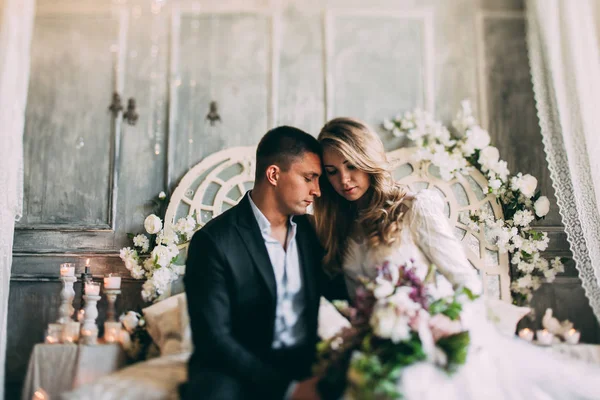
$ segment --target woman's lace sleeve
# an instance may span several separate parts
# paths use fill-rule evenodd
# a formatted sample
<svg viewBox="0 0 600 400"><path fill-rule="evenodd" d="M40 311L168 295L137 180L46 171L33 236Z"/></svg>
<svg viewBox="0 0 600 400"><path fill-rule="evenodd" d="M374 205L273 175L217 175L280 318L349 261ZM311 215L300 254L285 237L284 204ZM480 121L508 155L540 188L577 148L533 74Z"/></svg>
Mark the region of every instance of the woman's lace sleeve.
<svg viewBox="0 0 600 400"><path fill-rule="evenodd" d="M479 294L483 291L481 281L476 270L470 263L465 254L463 246L455 237L448 219L443 212L444 204L440 196L432 190L423 190L416 194L409 213L409 226L417 245L429 260L436 266L438 270L454 287L467 287L475 294Z"/></svg>

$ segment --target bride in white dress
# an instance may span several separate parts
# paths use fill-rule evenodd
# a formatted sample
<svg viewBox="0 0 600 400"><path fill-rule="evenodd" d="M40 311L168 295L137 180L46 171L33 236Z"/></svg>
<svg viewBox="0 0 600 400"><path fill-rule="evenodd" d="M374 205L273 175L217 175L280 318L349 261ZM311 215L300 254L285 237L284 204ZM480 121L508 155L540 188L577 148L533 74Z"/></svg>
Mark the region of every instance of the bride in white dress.
<svg viewBox="0 0 600 400"><path fill-rule="evenodd" d="M462 246L455 238L449 223L443 212L443 202L436 192L425 190L413 195L394 182L386 168L387 163L384 148L378 136L362 122L346 118L337 118L327 123L318 135L323 147L324 177L321 181L322 196L315 203L315 218L317 232L327 252L324 261L325 268L334 273L343 270L351 299L360 276L374 278L377 273L375 267L388 260L400 265L412 259L421 269L416 271L421 280L425 278L429 264L434 264L441 276L429 287L442 297L460 287L466 287L476 294L482 293L480 278L465 256ZM470 304L464 311L462 321L471 334L471 344L466 364L451 376L432 363L422 362L406 368L398 385L404 399L410 400L521 399L525 400L566 399L600 399L600 368L558 356L519 339L503 336L487 319L483 298Z"/></svg>

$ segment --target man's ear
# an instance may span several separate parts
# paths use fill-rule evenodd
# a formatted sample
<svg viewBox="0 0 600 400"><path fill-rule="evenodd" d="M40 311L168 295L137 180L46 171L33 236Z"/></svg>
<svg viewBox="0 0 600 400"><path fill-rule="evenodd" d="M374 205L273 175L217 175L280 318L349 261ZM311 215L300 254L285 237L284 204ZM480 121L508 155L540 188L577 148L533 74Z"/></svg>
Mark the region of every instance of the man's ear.
<svg viewBox="0 0 600 400"><path fill-rule="evenodd" d="M267 181L274 186L277 186L280 175L280 168L276 165L271 165L266 169L265 173Z"/></svg>

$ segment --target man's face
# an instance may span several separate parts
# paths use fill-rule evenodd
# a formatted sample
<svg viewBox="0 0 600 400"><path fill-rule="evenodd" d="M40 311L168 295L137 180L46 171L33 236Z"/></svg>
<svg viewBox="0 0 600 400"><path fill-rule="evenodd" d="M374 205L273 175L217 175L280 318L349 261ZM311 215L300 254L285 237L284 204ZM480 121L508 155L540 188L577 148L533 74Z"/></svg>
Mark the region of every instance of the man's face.
<svg viewBox="0 0 600 400"><path fill-rule="evenodd" d="M303 156L295 159L291 164L287 171L280 171L276 192L280 210L286 215L298 215L305 214L308 206L312 204L315 198L320 196L319 179L322 170L320 157L314 153L306 152Z"/></svg>

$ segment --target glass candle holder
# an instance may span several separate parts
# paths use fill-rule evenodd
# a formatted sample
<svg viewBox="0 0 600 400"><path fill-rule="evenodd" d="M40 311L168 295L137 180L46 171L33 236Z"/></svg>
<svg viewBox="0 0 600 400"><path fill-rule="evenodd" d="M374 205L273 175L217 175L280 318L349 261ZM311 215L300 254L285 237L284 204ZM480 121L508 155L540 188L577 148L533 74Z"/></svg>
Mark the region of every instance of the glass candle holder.
<svg viewBox="0 0 600 400"><path fill-rule="evenodd" d="M107 289L120 289L121 285L121 278L120 274L114 273L110 273L104 277L104 288Z"/></svg>
<svg viewBox="0 0 600 400"><path fill-rule="evenodd" d="M98 282L86 282L85 285L85 293L86 295L99 296L100 294L100 283Z"/></svg>
<svg viewBox="0 0 600 400"><path fill-rule="evenodd" d="M58 323L49 323L45 333L45 338L44 342L48 344L55 344L60 343L62 336L63 329L63 325Z"/></svg>
<svg viewBox="0 0 600 400"><path fill-rule="evenodd" d="M580 338L580 332L572 328L573 329L571 329L565 333L564 338L566 343L571 344L576 344L579 342Z"/></svg>
<svg viewBox="0 0 600 400"><path fill-rule="evenodd" d="M547 346L552 344L554 337L554 335L546 329L542 329L544 330L537 330L536 334L538 343L542 345L546 345Z"/></svg>
<svg viewBox="0 0 600 400"><path fill-rule="evenodd" d="M524 328L518 332L518 336L522 339L527 341L530 342L532 341L534 337L534 331L528 328Z"/></svg>
<svg viewBox="0 0 600 400"><path fill-rule="evenodd" d="M104 327L104 339L106 343L114 343L118 341L119 341L120 332L121 328L121 323L119 322L105 322Z"/></svg>
<svg viewBox="0 0 600 400"><path fill-rule="evenodd" d="M71 321L66 323L63 327L62 338L62 343L77 343L79 339L80 323L75 321Z"/></svg>
<svg viewBox="0 0 600 400"><path fill-rule="evenodd" d="M63 277L71 277L75 276L75 264L73 263L64 263L60 264L60 276Z"/></svg>

